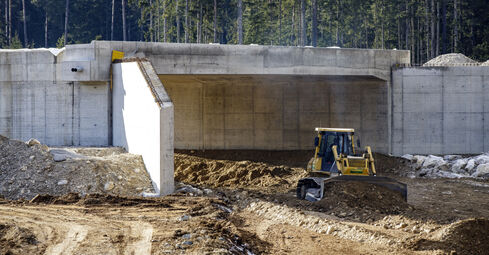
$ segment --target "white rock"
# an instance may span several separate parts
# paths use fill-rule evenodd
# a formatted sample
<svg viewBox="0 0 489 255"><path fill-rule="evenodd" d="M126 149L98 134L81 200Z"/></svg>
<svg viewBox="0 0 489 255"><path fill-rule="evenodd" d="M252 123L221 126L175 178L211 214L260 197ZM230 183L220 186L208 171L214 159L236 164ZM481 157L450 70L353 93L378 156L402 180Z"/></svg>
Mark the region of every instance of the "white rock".
<svg viewBox="0 0 489 255"><path fill-rule="evenodd" d="M435 156L433 155L429 155L424 161L422 165L424 169L425 168L438 168L446 164L445 159L444 161L442 157Z"/></svg>
<svg viewBox="0 0 489 255"><path fill-rule="evenodd" d="M411 161L413 160L414 156L410 154L406 154L402 156L401 157L401 158Z"/></svg>
<svg viewBox="0 0 489 255"><path fill-rule="evenodd" d="M462 173L464 172L464 168L467 164L468 159L457 159L453 164L451 170L453 172L458 173Z"/></svg>
<svg viewBox="0 0 489 255"><path fill-rule="evenodd" d="M419 169L423 164L426 158L426 156L416 155L413 158L413 162L417 163L416 164L416 167Z"/></svg>
<svg viewBox="0 0 489 255"><path fill-rule="evenodd" d="M326 229L326 234L328 234L328 235L335 231L335 228L332 226L328 226L327 231Z"/></svg>
<svg viewBox="0 0 489 255"><path fill-rule="evenodd" d="M36 139L32 138L26 142L29 146L40 145L41 143Z"/></svg>
<svg viewBox="0 0 489 255"><path fill-rule="evenodd" d="M65 185L69 182L66 180L60 180L60 182L59 180L57 184L60 185Z"/></svg>
<svg viewBox="0 0 489 255"><path fill-rule="evenodd" d="M489 164L480 164L482 165L478 165L475 172L472 175L472 176L477 177L489 176Z"/></svg>
<svg viewBox="0 0 489 255"><path fill-rule="evenodd" d="M36 157L33 155L32 155L28 158L31 160L32 160Z"/></svg>
<svg viewBox="0 0 489 255"><path fill-rule="evenodd" d="M470 159L469 161L468 159L467 166L466 164L465 169L466 171L471 173L472 171L475 167L475 161L474 159Z"/></svg>
<svg viewBox="0 0 489 255"><path fill-rule="evenodd" d="M53 159L55 162L59 162L64 161L67 159L67 156L63 154L52 153Z"/></svg>
<svg viewBox="0 0 489 255"><path fill-rule="evenodd" d="M108 191L112 190L115 186L113 182L109 181L110 182L105 183L104 188L104 190Z"/></svg>
<svg viewBox="0 0 489 255"><path fill-rule="evenodd" d="M449 161L457 160L463 157L460 155L445 155L443 158L444 160Z"/></svg>
<svg viewBox="0 0 489 255"><path fill-rule="evenodd" d="M475 163L478 165L482 164L486 164L489 163L489 156L487 155L480 155L475 157L474 156Z"/></svg>

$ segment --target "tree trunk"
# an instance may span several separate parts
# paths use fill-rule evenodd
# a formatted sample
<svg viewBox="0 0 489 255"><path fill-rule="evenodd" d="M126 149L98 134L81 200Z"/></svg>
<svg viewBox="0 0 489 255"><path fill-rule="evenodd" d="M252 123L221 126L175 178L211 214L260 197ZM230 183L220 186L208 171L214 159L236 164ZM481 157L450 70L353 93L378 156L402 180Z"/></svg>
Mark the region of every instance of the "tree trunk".
<svg viewBox="0 0 489 255"><path fill-rule="evenodd" d="M410 49L410 45L409 36L410 32L409 31L409 15L410 17L409 11L408 0L406 0L405 3L405 12L406 16L405 21L405 49L408 50ZM411 56L413 55L412 53Z"/></svg>
<svg viewBox="0 0 489 255"><path fill-rule="evenodd" d="M11 0L9 0L8 3L8 41L9 47L12 41L12 27L11 16L12 10Z"/></svg>
<svg viewBox="0 0 489 255"><path fill-rule="evenodd" d="M454 14L453 37L453 52L457 52L458 34L458 15L457 4L457 0L454 0Z"/></svg>
<svg viewBox="0 0 489 255"><path fill-rule="evenodd" d="M7 16L8 12L8 4L7 0L4 1L5 5L5 11L4 15L5 21L5 35L7 38L8 30L8 14Z"/></svg>
<svg viewBox="0 0 489 255"><path fill-rule="evenodd" d="M399 17L397 20L397 37L398 41L397 46L398 49L401 49L401 22Z"/></svg>
<svg viewBox="0 0 489 255"><path fill-rule="evenodd" d="M202 1L199 1L199 10L198 17L197 34L197 43L202 43L202 13L203 15L202 6Z"/></svg>
<svg viewBox="0 0 489 255"><path fill-rule="evenodd" d="M431 20L431 50L430 59L435 57L436 45L436 37L435 24L436 18L435 9L435 5L434 0L431 0L431 10L432 15Z"/></svg>
<svg viewBox="0 0 489 255"><path fill-rule="evenodd" d="M317 28L318 24L317 19L317 11L318 7L317 4L317 0L312 0L312 21L312 45L313 47L317 47Z"/></svg>
<svg viewBox="0 0 489 255"><path fill-rule="evenodd" d="M292 7L291 24L291 32L292 30L290 41L292 42L290 42L293 46L295 43L295 35L294 37L295 33L295 2Z"/></svg>
<svg viewBox="0 0 489 255"><path fill-rule="evenodd" d="M69 0L66 0L65 15L65 19L64 36L64 45L66 45L68 41L67 37L68 31L68 26L69 10Z"/></svg>
<svg viewBox="0 0 489 255"><path fill-rule="evenodd" d="M430 35L429 30L429 18L428 14L429 6L429 1L427 0L425 0L425 32L426 50L426 60L428 61L430 58L430 52L429 39Z"/></svg>
<svg viewBox="0 0 489 255"><path fill-rule="evenodd" d="M154 42L154 36L153 32L154 34L153 21L153 15L152 4L152 0L149 1L150 9L149 7L150 16L149 14L150 22L149 27L150 37L150 41L153 42Z"/></svg>
<svg viewBox="0 0 489 255"><path fill-rule="evenodd" d="M46 48L48 48L48 15L46 10L45 14L45 18L44 31L45 47Z"/></svg>
<svg viewBox="0 0 489 255"><path fill-rule="evenodd" d="M157 17L156 15L157 21L157 28L156 32L157 38L156 36L156 41L158 42L162 41L159 39L161 38L160 31L161 26L160 25L161 14L160 11L160 0L156 0L157 2Z"/></svg>
<svg viewBox="0 0 489 255"><path fill-rule="evenodd" d="M279 45L282 45L282 0L279 0Z"/></svg>
<svg viewBox="0 0 489 255"><path fill-rule="evenodd" d="M447 52L447 30L446 13L446 4L445 0L442 0L442 54L446 54Z"/></svg>
<svg viewBox="0 0 489 255"><path fill-rule="evenodd" d="M238 3L237 10L238 8L237 21L238 44L242 44L243 42L243 34L242 17L242 0L238 0Z"/></svg>
<svg viewBox="0 0 489 255"><path fill-rule="evenodd" d="M178 44L180 41L180 28L179 13L178 9L179 5L179 0L177 0L175 1L176 7L175 6L176 12L176 24L177 40L176 38Z"/></svg>
<svg viewBox="0 0 489 255"><path fill-rule="evenodd" d="M439 2L437 2L436 7L436 56L440 55L439 47L440 37L440 9Z"/></svg>
<svg viewBox="0 0 489 255"><path fill-rule="evenodd" d="M164 1L163 3L163 40L166 44L167 40L167 25L166 10L166 6Z"/></svg>
<svg viewBox="0 0 489 255"><path fill-rule="evenodd" d="M26 15L25 0L22 0L23 16L23 24L24 40L24 47L27 48L28 48L28 41L27 32L26 19Z"/></svg>
<svg viewBox="0 0 489 255"><path fill-rule="evenodd" d="M381 44L383 50L385 48L384 41L384 0L382 0L381 3L381 17L380 15L381 23Z"/></svg>
<svg viewBox="0 0 489 255"><path fill-rule="evenodd" d="M184 28L185 34L185 43L188 43L189 41L189 21L188 16L189 4L189 0L186 0L185 3L185 30Z"/></svg>
<svg viewBox="0 0 489 255"><path fill-rule="evenodd" d="M111 42L114 38L114 24L115 8L115 0L112 0L112 4L111 21Z"/></svg>
<svg viewBox="0 0 489 255"><path fill-rule="evenodd" d="M411 33L411 37L410 44L411 42L412 62L410 63L415 63L415 59L416 55L415 47L416 43L414 35L414 18L413 20L414 13L410 18L411 23L410 29Z"/></svg>
<svg viewBox="0 0 489 255"><path fill-rule="evenodd" d="M214 0L214 18L213 29L214 35L213 42L216 43L217 43L217 0Z"/></svg>
<svg viewBox="0 0 489 255"><path fill-rule="evenodd" d="M336 41L336 46L339 46L339 11L340 5L339 7L340 1L337 0L336 3L337 6L336 11L336 39L335 37Z"/></svg>
<svg viewBox="0 0 489 255"><path fill-rule="evenodd" d="M305 0L301 0L301 46L305 46L307 44L306 40L306 20L305 15L306 5Z"/></svg>
<svg viewBox="0 0 489 255"><path fill-rule="evenodd" d="M126 23L125 6L125 0L122 0L122 23L123 27L122 25L123 31L122 30L123 37L123 41L126 41L127 37L126 39Z"/></svg>

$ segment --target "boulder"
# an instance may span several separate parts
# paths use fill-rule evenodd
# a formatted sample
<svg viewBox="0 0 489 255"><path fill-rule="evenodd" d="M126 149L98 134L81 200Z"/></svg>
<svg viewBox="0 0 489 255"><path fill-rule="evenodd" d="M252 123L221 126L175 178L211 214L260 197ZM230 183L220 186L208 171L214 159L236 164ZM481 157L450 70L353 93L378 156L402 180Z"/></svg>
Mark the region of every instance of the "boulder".
<svg viewBox="0 0 489 255"><path fill-rule="evenodd" d="M401 157L401 158L411 161L413 161L414 157L414 156L410 154L406 154L402 156Z"/></svg>
<svg viewBox="0 0 489 255"><path fill-rule="evenodd" d="M484 155L481 155L474 157L475 163L478 165L482 164L486 164L489 163L489 155L488 155L482 154Z"/></svg>
<svg viewBox="0 0 489 255"><path fill-rule="evenodd" d="M473 159L469 159L471 160L468 160L466 167L465 165L465 170L470 173L473 173L475 166L475 160Z"/></svg>
<svg viewBox="0 0 489 255"><path fill-rule="evenodd" d="M476 171L471 175L474 177L489 177L489 163L487 164L482 164L477 166Z"/></svg>
<svg viewBox="0 0 489 255"><path fill-rule="evenodd" d="M32 138L30 139L25 143L28 144L30 146L38 145L42 144L36 139Z"/></svg>
<svg viewBox="0 0 489 255"><path fill-rule="evenodd" d="M426 158L426 156L419 155L415 155L413 158L413 162L416 163L416 169L417 169L421 168Z"/></svg>
<svg viewBox="0 0 489 255"><path fill-rule="evenodd" d="M445 155L443 158L444 160L449 161L457 160L462 158L462 156L460 155Z"/></svg>
<svg viewBox="0 0 489 255"><path fill-rule="evenodd" d="M422 165L423 168L442 168L442 167L447 165L446 161L441 157L435 156L433 155L429 155L424 161Z"/></svg>
<svg viewBox="0 0 489 255"><path fill-rule="evenodd" d="M455 173L465 173L464 168L467 164L468 159L456 159L451 168L451 171Z"/></svg>

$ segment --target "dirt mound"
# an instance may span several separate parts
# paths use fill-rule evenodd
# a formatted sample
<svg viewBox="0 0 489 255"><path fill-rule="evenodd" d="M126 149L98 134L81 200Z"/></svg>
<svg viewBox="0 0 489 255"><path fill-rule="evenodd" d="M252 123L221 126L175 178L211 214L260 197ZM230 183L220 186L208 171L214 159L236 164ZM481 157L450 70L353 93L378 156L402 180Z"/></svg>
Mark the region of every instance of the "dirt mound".
<svg viewBox="0 0 489 255"><path fill-rule="evenodd" d="M455 222L449 225L442 230L441 235L435 236L435 239L426 239L424 238L416 239L407 245L407 247L416 250L442 250L448 253L454 251L458 254L486 254L489 250L489 220L483 218L473 219L473 218Z"/></svg>
<svg viewBox="0 0 489 255"><path fill-rule="evenodd" d="M78 148L61 148L51 149L33 139L26 143L0 136L0 194L9 199L16 199L23 198L30 199L39 194L61 195L73 192L82 194L95 193L105 193L132 196L138 195L144 192L153 192L151 180L145 169L141 156L126 153L120 148L92 148L88 149Z"/></svg>
<svg viewBox="0 0 489 255"><path fill-rule="evenodd" d="M292 207L312 211L322 212L339 217L362 221L370 220L377 220L387 214L396 215L413 209L402 197L399 193L388 189L384 187L372 184L360 182L332 182L325 186L325 195L322 200L315 202L311 202L304 200L293 199L285 195L277 197L277 201L282 202Z"/></svg>
<svg viewBox="0 0 489 255"><path fill-rule="evenodd" d="M480 219L469 219L456 222L450 225L441 240L452 248L457 251L457 254L487 254L489 251L489 219L478 218Z"/></svg>
<svg viewBox="0 0 489 255"><path fill-rule="evenodd" d="M194 156L175 153L175 180L180 182L211 187L243 188L250 189L273 188L276 190L288 190L294 187L299 179L307 174L303 168L291 168L283 165L278 166L255 162L247 161L211 160Z"/></svg>
<svg viewBox="0 0 489 255"><path fill-rule="evenodd" d="M425 66L455 66L474 65L478 65L478 62L471 59L462 54L458 53L451 53L449 54L444 54L430 60L424 64L422 65Z"/></svg>
<svg viewBox="0 0 489 255"><path fill-rule="evenodd" d="M0 254L43 254L46 248L39 242L34 234L30 230L12 225L8 224L0 224Z"/></svg>

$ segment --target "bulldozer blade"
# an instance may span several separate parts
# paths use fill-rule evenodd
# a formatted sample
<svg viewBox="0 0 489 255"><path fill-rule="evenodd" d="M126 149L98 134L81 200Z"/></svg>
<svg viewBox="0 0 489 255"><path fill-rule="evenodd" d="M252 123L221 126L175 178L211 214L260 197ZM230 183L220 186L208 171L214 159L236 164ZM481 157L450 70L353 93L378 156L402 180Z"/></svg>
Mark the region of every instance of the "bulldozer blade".
<svg viewBox="0 0 489 255"><path fill-rule="evenodd" d="M407 185L396 180L388 177L368 176L360 176L344 175L339 176L325 179L324 180L324 185L327 185L327 183L336 182L353 181L370 183L371 184L378 185L399 193L406 202L407 200Z"/></svg>

